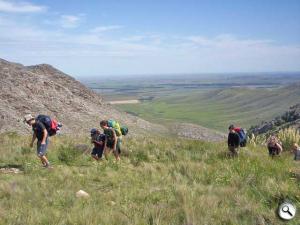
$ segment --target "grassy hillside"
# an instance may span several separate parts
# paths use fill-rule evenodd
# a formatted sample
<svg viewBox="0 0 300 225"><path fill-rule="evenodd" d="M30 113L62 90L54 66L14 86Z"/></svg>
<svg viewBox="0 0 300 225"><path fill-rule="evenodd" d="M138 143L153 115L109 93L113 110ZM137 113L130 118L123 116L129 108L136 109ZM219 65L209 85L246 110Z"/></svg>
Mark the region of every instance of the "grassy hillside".
<svg viewBox="0 0 300 225"><path fill-rule="evenodd" d="M154 121L160 120L160 122L180 121L195 123L207 127L216 129L222 131L226 131L229 124L236 123L242 126L247 127L259 123L263 120L269 120L279 115L287 110L290 106L299 102L300 92L299 86L294 88L290 85L289 87L274 89L250 89L234 88L218 90L212 90L208 91L203 90L197 91L175 92L171 95L158 97L151 101L146 101L140 104L120 105L119 108L125 111L130 112L146 119Z"/></svg>
<svg viewBox="0 0 300 225"><path fill-rule="evenodd" d="M85 155L74 149L74 143L88 143L88 139L81 138L59 137L52 138L49 153L49 158L55 168L51 170L43 169L35 156L35 150L26 147L30 137L20 137L14 134L0 135L0 166L18 165L25 170L23 174L6 174L0 173L1 178L0 187L0 224L106 224L135 224L139 225L148 224L174 225L193 224L211 224L215 225L234 224L283 224L276 216L275 210L282 199L288 197L300 208L300 180L292 174L299 173L299 165L292 161L292 157L288 152L276 159L269 159L266 149L259 147L248 147L242 151L239 158L233 159L227 157L225 144L210 143L176 139L164 139L156 137L125 140L125 155L120 163L116 164L111 160L98 163L91 160L89 155ZM88 199L77 199L74 193L80 189L84 190L92 196ZM287 224L299 224L300 214L296 218Z"/></svg>

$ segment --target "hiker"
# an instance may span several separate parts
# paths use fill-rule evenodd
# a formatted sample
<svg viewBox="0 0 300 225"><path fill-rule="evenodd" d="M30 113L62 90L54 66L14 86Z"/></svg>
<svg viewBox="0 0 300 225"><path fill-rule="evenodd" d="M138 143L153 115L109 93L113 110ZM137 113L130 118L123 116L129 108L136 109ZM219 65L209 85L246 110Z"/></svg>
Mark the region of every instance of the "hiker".
<svg viewBox="0 0 300 225"><path fill-rule="evenodd" d="M111 149L117 161L121 160L120 159L121 147L121 143L122 139L121 138L122 135L121 130L119 133L118 130L114 128L109 126L109 121L107 120L103 120L100 122L100 126L103 130L105 135L105 139L104 154L106 159L108 159L108 155ZM117 133L118 131L118 135Z"/></svg>
<svg viewBox="0 0 300 225"><path fill-rule="evenodd" d="M276 155L280 155L283 149L282 148L281 144L275 135L272 135L267 141L267 148L268 146L269 155L273 157Z"/></svg>
<svg viewBox="0 0 300 225"><path fill-rule="evenodd" d="M105 135L100 133L101 132L97 129L93 128L90 132L91 132L91 143L95 144L91 154L94 159L97 160L97 161L102 159L103 152L105 144Z"/></svg>
<svg viewBox="0 0 300 225"><path fill-rule="evenodd" d="M240 138L238 134L234 129L234 125L230 125L228 129L229 129L228 140L228 148L230 152L233 157L238 156L238 152L240 144Z"/></svg>
<svg viewBox="0 0 300 225"><path fill-rule="evenodd" d="M239 138L239 146L242 147L246 147L247 143L247 137L246 130L244 130L244 129L240 127L236 127L235 125L231 125L231 128L238 134Z"/></svg>
<svg viewBox="0 0 300 225"><path fill-rule="evenodd" d="M46 156L47 148L49 143L48 132L44 124L41 122L37 120L30 114L24 116L24 122L25 122L32 127L33 131L33 134L30 146L32 148L35 141L37 138L37 155L40 159L42 163L43 167L48 168L50 167L50 164Z"/></svg>
<svg viewBox="0 0 300 225"><path fill-rule="evenodd" d="M293 146L294 160L299 161L300 161L300 148L298 144L296 143L295 142Z"/></svg>

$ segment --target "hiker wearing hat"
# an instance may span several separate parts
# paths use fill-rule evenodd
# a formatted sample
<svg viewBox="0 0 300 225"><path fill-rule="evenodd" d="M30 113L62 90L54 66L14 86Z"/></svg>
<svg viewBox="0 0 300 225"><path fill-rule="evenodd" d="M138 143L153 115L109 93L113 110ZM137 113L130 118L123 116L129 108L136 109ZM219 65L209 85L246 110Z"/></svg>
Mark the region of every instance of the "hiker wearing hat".
<svg viewBox="0 0 300 225"><path fill-rule="evenodd" d="M234 157L238 155L238 151L240 144L240 139L238 134L235 130L234 127L235 129L234 125L230 125L228 129L229 129L228 140L228 148L232 156Z"/></svg>
<svg viewBox="0 0 300 225"><path fill-rule="evenodd" d="M94 159L97 160L97 161L102 159L103 152L105 144L105 135L100 133L101 132L97 129L94 128L90 130L91 136L91 143L95 144L91 154Z"/></svg>
<svg viewBox="0 0 300 225"><path fill-rule="evenodd" d="M45 126L42 122L38 121L30 114L24 116L24 122L25 122L30 126L32 127L33 133L32 140L30 144L31 149L32 148L35 141L37 138L37 155L40 159L43 165L43 167L47 168L51 167L50 166L49 162L46 156L47 149L49 141L48 136L48 132Z"/></svg>

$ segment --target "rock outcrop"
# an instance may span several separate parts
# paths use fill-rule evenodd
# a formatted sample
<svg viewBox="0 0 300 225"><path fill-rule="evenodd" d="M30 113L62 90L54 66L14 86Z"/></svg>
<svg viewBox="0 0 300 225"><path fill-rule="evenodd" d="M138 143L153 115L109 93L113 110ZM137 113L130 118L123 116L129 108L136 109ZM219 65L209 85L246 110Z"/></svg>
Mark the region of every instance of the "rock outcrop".
<svg viewBox="0 0 300 225"><path fill-rule="evenodd" d="M275 133L280 130L285 128L292 127L297 128L295 129L300 129L300 103L293 106L291 106L289 110L280 116L272 120L267 122L263 122L259 125L251 127L249 131L249 132L254 134L256 135L268 133Z"/></svg>

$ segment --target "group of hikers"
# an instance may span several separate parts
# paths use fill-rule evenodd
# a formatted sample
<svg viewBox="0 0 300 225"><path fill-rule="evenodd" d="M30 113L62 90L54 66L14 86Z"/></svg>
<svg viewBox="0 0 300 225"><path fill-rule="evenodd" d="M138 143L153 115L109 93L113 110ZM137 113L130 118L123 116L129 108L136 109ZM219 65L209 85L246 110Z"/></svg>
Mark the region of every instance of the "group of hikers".
<svg viewBox="0 0 300 225"><path fill-rule="evenodd" d="M99 129L94 128L90 130L91 142L94 146L90 155L97 161L102 159L103 153L106 160L111 151L118 162L120 158L122 141L122 137L128 133L128 127L120 125L117 121L111 119L109 120L103 120L100 122L100 126L103 131L102 134ZM32 139L30 145L31 148L37 138L37 155L40 159L43 167L49 168L50 166L49 160L47 159L46 154L49 142L49 137L59 133L62 126L62 124L51 118L49 116L41 115L34 117L30 114L24 115L24 122L31 126L33 131ZM234 157L238 156L240 146L241 147L245 147L247 143L247 137L246 132L242 128L231 125L229 126L228 143L228 147L230 154ZM269 151L269 155L273 157L276 155L280 155L283 150L280 142L273 134L267 141L267 146ZM294 159L296 160L300 160L300 149L297 143L294 143L293 147Z"/></svg>
<svg viewBox="0 0 300 225"><path fill-rule="evenodd" d="M120 160L122 137L128 133L128 127L120 125L117 121L111 119L109 120L102 120L100 123L103 133L99 130L95 128L91 129L90 134L91 138L91 142L94 146L91 153L92 157L97 161L102 159L103 153L107 160L110 152L114 154L116 161ZM24 122L31 126L33 131L32 141L31 139L30 147L32 147L37 138L37 155L40 159L43 167L47 168L51 168L49 161L46 156L49 141L49 137L59 133L62 126L62 124L51 118L45 115L41 115L34 117L30 114L24 115Z"/></svg>
<svg viewBox="0 0 300 225"><path fill-rule="evenodd" d="M238 156L239 148L241 147L245 147L247 142L247 137L246 133L243 129L239 127L235 127L234 125L230 125L228 129L229 129L228 140L228 148L230 153L232 157ZM267 146L269 153L270 156L272 157L280 155L283 150L282 144L275 135L271 135L268 139L267 142ZM292 151L294 155L294 160L300 160L300 148L298 144L294 142L292 149Z"/></svg>

